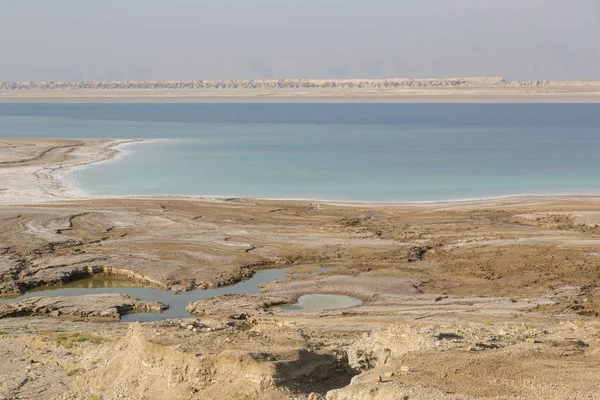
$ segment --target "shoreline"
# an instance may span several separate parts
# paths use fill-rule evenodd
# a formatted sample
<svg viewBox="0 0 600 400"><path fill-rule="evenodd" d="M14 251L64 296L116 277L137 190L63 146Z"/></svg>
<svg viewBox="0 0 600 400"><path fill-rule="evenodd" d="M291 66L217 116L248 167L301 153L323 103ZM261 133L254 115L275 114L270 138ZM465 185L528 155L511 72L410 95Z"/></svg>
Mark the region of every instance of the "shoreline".
<svg viewBox="0 0 600 400"><path fill-rule="evenodd" d="M83 168L87 165L99 162L109 161L121 154L118 146L136 142L136 139L111 139L107 140L97 139L74 140L70 139L0 139L0 151L6 148L12 153L23 154L23 158L17 158L0 168L0 205L19 205L48 204L63 200L82 200L88 198L85 194L70 181L69 175L74 169ZM34 158L30 157L33 152Z"/></svg>
<svg viewBox="0 0 600 400"><path fill-rule="evenodd" d="M95 159L91 158L73 163L68 163L56 166L48 165L43 167L51 171L46 175L50 181L54 180L56 192L49 192L48 195L56 197L66 197L70 199L80 200L94 197L87 194L73 181L71 176L73 172L84 169L90 165L117 161L127 156L127 151L122 149L126 146L144 141L141 139L98 139L105 145L100 154L96 154L101 158ZM85 139L81 142L88 142Z"/></svg>
<svg viewBox="0 0 600 400"><path fill-rule="evenodd" d="M35 177L32 182L39 192L35 202L28 202L18 196L12 196L13 200L3 198L7 191L13 191L18 188L0 188L0 205L50 204L59 201L102 200L155 200L160 199L201 201L206 202L225 202L232 199L247 201L282 202L300 202L345 207L389 207L476 206L518 204L540 201L600 201L600 193L515 194L456 199L424 200L411 201L339 200L312 198L281 198L222 195L180 195L176 194L160 195L87 195L72 178L72 173L92 165L118 161L129 155L129 151L124 148L131 145L162 142L170 139L138 139L78 139L72 141L80 143L87 151L79 155L79 160L67 160L57 163L40 163L33 166L28 165L5 168L0 168L0 178L6 169L15 169L16 181L31 180L31 174ZM20 141L29 145L36 142L60 142L62 139L0 139L0 143L12 142L16 143ZM52 147L51 151L59 148Z"/></svg>
<svg viewBox="0 0 600 400"><path fill-rule="evenodd" d="M126 149L126 147L134 145L155 143L168 140L170 139L147 139L138 138L134 139L98 139L116 142L108 146L108 148L114 151L114 155L108 155L103 159L96 161L84 162L71 166L64 166L60 172L62 180L66 181L68 186L67 191L74 194L78 193L74 196L85 198L101 198L104 196L95 196L86 194L84 190L74 181L72 176L74 172L82 170L91 165L96 165L115 162L127 157L133 151Z"/></svg>
<svg viewBox="0 0 600 400"><path fill-rule="evenodd" d="M547 195L537 194L524 194L522 195L506 195L476 198L421 201L399 201L395 202L385 201L355 201L333 200L310 198L279 198L257 197L231 196L203 195L96 195L86 195L75 200L182 200L213 202L226 202L234 200L247 202L258 201L279 203L296 202L332 206L365 208L370 207L410 207L446 205L474 205L478 206L495 205L503 205L514 202L521 204L525 202L538 201L600 201L600 194L551 194Z"/></svg>

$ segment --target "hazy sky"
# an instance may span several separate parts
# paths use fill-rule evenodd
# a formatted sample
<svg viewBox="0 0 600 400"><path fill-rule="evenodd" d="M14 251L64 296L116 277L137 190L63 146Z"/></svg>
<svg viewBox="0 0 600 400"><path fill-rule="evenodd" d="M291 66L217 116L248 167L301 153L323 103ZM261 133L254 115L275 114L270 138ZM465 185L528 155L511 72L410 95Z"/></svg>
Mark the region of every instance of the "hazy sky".
<svg viewBox="0 0 600 400"><path fill-rule="evenodd" d="M504 76L509 79L575 79L600 80L600 0L0 0L0 80L161 79L306 78L346 78Z"/></svg>

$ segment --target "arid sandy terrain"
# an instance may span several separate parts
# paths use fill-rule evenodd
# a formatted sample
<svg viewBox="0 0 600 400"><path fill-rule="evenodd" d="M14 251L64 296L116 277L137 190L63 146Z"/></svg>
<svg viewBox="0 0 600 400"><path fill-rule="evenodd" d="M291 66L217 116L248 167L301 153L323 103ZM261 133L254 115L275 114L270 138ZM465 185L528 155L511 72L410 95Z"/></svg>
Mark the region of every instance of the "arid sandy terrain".
<svg viewBox="0 0 600 400"><path fill-rule="evenodd" d="M498 77L486 78L408 79L353 79L339 80L305 79L193 81L106 81L56 82L0 82L0 102L212 102L391 102L462 102L471 103L494 102L600 102L600 82L572 81L511 81Z"/></svg>
<svg viewBox="0 0 600 400"><path fill-rule="evenodd" d="M116 275L150 286L179 291L225 285L250 277L257 270L290 266L292 274L263 286L260 294L229 296L192 303L188 308L197 318L146 323L114 322L119 313L155 309L161 306L119 296L39 300L19 303L0 303L0 398L13 399L226 399L600 399L600 197L534 197L451 203L380 205L239 199L165 198L91 199L73 191L65 180L67 168L115 156L119 141L0 140L0 293L8 296L46 285L56 285L95 274ZM269 305L294 302L300 295L313 293L353 295L364 303L349 309L321 311L286 311Z"/></svg>

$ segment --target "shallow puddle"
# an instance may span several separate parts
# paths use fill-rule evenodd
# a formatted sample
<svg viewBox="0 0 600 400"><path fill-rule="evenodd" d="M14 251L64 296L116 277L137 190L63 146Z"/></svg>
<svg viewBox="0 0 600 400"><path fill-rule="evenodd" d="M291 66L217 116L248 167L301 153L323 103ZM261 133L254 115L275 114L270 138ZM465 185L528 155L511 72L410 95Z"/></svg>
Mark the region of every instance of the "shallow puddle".
<svg viewBox="0 0 600 400"><path fill-rule="evenodd" d="M144 301L156 301L166 304L170 308L161 313L142 313L130 314L122 316L121 321L127 322L138 321L155 321L176 318L186 318L193 317L185 309L189 302L231 294L255 294L260 292L259 285L270 282L285 276L290 268L259 271L251 278L231 286L214 289L195 290L179 294L164 290L145 287L136 287L137 283L118 277L95 277L77 281L47 290L47 288L29 292L22 296L3 301L17 302L27 298L36 297L72 296L107 293L116 293L128 295Z"/></svg>
<svg viewBox="0 0 600 400"><path fill-rule="evenodd" d="M315 310L321 310L342 309L357 306L362 304L362 300L350 296L326 294L310 294L299 297L296 304L279 307L284 310L304 310L308 311Z"/></svg>

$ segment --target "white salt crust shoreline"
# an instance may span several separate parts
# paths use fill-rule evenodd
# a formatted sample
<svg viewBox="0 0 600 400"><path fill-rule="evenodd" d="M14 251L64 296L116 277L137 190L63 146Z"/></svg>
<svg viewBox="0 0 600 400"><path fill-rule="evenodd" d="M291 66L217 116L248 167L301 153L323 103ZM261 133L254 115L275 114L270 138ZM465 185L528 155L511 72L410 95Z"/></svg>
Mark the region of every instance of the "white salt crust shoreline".
<svg viewBox="0 0 600 400"><path fill-rule="evenodd" d="M51 163L40 163L11 166L0 168L0 205L17 205L50 203L65 200L77 200L90 198L72 182L70 178L71 172L79 168L84 168L90 164L111 161L124 155L120 147L140 140L84 140L85 145L76 147L68 154L68 160ZM24 139L23 142L32 143L34 140ZM19 140L11 140L15 142Z"/></svg>

